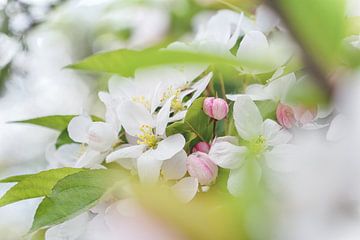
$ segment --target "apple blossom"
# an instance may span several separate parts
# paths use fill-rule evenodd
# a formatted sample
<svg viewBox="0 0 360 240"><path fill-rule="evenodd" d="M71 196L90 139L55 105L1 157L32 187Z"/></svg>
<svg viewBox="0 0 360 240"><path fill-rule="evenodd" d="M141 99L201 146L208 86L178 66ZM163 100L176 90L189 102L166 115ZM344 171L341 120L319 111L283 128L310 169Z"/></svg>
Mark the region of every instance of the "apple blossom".
<svg viewBox="0 0 360 240"><path fill-rule="evenodd" d="M283 157L288 155L282 153L290 151L292 147L288 143L292 137L291 134L275 122L269 119L264 121L255 103L247 96L239 96L235 102L234 107L234 113L233 117L235 122L235 126L240 137L246 141L248 145L242 146L236 145L230 142L221 140L213 143L209 153L210 158L220 167L230 169L230 173L227 186L230 193L234 195L238 195L244 190L250 169L254 179L258 182L261 176L261 168L256 159L260 159L264 158L269 167L277 171L289 171L292 167L291 162L287 162Z"/></svg>
<svg viewBox="0 0 360 240"><path fill-rule="evenodd" d="M95 166L100 167L100 163L103 161L107 151L111 149L113 145L118 139L118 134L117 127L115 127L111 124L106 122L92 122L91 118L87 116L77 116L70 121L67 129L70 137L73 141L80 143L86 144L87 148L84 152L80 157L76 165L78 167L93 167Z"/></svg>
<svg viewBox="0 0 360 240"><path fill-rule="evenodd" d="M119 106L118 111L119 119L127 134L137 138L136 142L127 146L115 150L106 157L106 162L111 162L122 159L128 159L129 161L136 160L138 174L141 181L149 183L155 183L160 175L160 171L166 179L178 179L184 176L186 172L186 154L183 148L185 144L185 139L181 134L177 134L169 136L165 135L166 127L169 121L170 109L173 98L170 98L154 117L145 106L131 101L125 102Z"/></svg>
<svg viewBox="0 0 360 240"><path fill-rule="evenodd" d="M216 164L211 160L208 154L200 152L195 152L188 156L187 161L187 169L189 173L190 176L197 178L200 184L203 185L208 185L212 184L215 180L217 176L218 172L218 168Z"/></svg>
<svg viewBox="0 0 360 240"><path fill-rule="evenodd" d="M205 99L203 105L203 111L210 117L217 120L221 120L225 118L227 116L229 109L228 105L226 101L220 98L209 97Z"/></svg>

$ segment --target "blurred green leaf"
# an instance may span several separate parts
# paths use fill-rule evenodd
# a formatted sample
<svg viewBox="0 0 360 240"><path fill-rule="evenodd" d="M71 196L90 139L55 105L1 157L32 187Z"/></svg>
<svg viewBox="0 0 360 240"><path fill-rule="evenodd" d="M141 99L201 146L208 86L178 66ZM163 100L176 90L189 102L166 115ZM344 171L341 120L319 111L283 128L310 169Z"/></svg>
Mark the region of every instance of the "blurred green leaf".
<svg viewBox="0 0 360 240"><path fill-rule="evenodd" d="M255 102L264 120L265 119L271 119L276 120L276 113L277 103L271 100L268 100L264 101L257 101Z"/></svg>
<svg viewBox="0 0 360 240"><path fill-rule="evenodd" d="M0 183L10 183L19 182L32 175L34 174L24 174L26 175L21 175L13 176L0 180Z"/></svg>
<svg viewBox="0 0 360 240"><path fill-rule="evenodd" d="M62 131L67 128L68 123L70 122L72 118L76 117L78 115L54 115L50 116L47 116L30 119L10 122L8 123L20 123L31 124L45 127L56 130ZM95 121L104 121L104 120L100 118L95 116L91 116L94 122Z"/></svg>
<svg viewBox="0 0 360 240"><path fill-rule="evenodd" d="M45 171L35 174L29 175L21 180L21 181L7 191L4 196L0 200L0 207L19 201L27 199L35 198L45 196L50 194L52 189L57 182L61 179L67 176L78 172L83 171L83 169L67 168L63 168L59 169L56 169ZM19 177L16 178L19 180Z"/></svg>
<svg viewBox="0 0 360 240"><path fill-rule="evenodd" d="M42 229L38 231L32 236L31 240L46 240L46 229Z"/></svg>
<svg viewBox="0 0 360 240"><path fill-rule="evenodd" d="M56 141L55 146L57 150L60 146L67 144L75 143L74 142L69 136L67 128L65 128L60 134Z"/></svg>
<svg viewBox="0 0 360 240"><path fill-rule="evenodd" d="M109 188L117 183L117 180L121 180L125 176L121 171L106 169L99 169L95 170L90 170L77 173L66 177L61 180L55 185L51 194L42 200L38 208L35 215L32 227L30 231L33 232L39 229L59 224L84 212L96 204L98 200L102 197Z"/></svg>
<svg viewBox="0 0 360 240"><path fill-rule="evenodd" d="M276 0L268 2L272 4L271 2L277 3L279 9L293 33L305 49L318 64L327 70L336 64L337 60L341 53L341 45L342 41L345 36L346 27L345 20L345 0Z"/></svg>
<svg viewBox="0 0 360 240"><path fill-rule="evenodd" d="M298 82L290 89L286 98L287 101L294 104L298 104L310 107L312 107L316 106L320 104L323 105L327 105L329 100L327 96L318 86L308 79L307 80L303 80Z"/></svg>
<svg viewBox="0 0 360 240"><path fill-rule="evenodd" d="M167 64L179 64L184 63L205 64L230 65L238 68L242 63L234 57L229 57L217 55L209 53L203 53L186 51L149 49L141 51L128 50L124 49L120 50L102 53L91 56L77 63L68 66L69 68L99 72L118 74L128 77L134 75L135 69ZM257 62L247 62L247 64L253 65L259 67Z"/></svg>

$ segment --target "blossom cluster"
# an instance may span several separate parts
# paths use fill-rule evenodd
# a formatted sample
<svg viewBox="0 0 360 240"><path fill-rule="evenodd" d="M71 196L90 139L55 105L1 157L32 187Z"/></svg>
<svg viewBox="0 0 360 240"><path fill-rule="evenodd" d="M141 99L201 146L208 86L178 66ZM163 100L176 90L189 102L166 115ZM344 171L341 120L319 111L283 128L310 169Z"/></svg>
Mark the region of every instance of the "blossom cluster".
<svg viewBox="0 0 360 240"><path fill-rule="evenodd" d="M208 189L215 183L220 168L230 170L227 185L230 194L239 195L243 190L250 165L256 181L260 181L264 161L271 170L283 172L291 171L294 165L286 159L295 147L291 142L293 129L316 129L325 127L329 124L318 124L319 119L329 116L319 107L292 103L287 100L289 92L301 79L291 72L286 72L286 64L291 60L295 47L279 46L280 36L287 34L278 18L263 6L259 6L255 21L244 15L227 10L220 11L202 26L192 42L188 43L177 42L169 45L168 49L180 49L192 51L208 52L226 55L248 62L264 62L263 57L267 57L265 67L257 68L250 64L238 69L239 74L250 74L273 73L263 84L256 83L246 86L242 92L227 94L221 98L209 95L207 91L212 81L216 81L213 73L209 70L207 65L183 64L161 66L136 70L133 79L114 75L109 81L108 92L99 92L99 97L106 107L105 122L93 121L89 115L84 114L72 119L68 126L68 132L71 139L78 144L63 145L58 151L64 154L81 155L76 161L62 165L91 168L105 168L104 163L116 162L132 174L137 175L140 182L150 184L169 181L175 191L181 189L180 197L186 201L190 201L200 189ZM198 129L192 129L196 137L190 140L185 137L187 129L181 129L175 133L167 130L173 124L186 122L187 113L196 100L201 101L201 110L207 117L207 121L201 124L215 125L210 133L211 137L206 140L198 133ZM234 122L236 131L228 135L216 133L216 122L224 120ZM275 104L274 117L263 117L257 102L270 101ZM236 49L236 57L231 53Z"/></svg>

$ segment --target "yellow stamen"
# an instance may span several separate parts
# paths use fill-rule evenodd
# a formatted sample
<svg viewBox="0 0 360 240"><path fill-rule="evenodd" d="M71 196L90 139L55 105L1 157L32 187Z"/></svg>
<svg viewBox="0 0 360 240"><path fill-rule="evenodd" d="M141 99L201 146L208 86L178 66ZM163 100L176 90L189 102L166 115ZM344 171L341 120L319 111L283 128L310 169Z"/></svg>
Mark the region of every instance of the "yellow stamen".
<svg viewBox="0 0 360 240"><path fill-rule="evenodd" d="M137 135L138 138L137 143L146 145L150 148L155 148L157 145L158 140L156 136L153 131L153 129L151 126L147 125L143 125L140 127L140 131L143 133Z"/></svg>

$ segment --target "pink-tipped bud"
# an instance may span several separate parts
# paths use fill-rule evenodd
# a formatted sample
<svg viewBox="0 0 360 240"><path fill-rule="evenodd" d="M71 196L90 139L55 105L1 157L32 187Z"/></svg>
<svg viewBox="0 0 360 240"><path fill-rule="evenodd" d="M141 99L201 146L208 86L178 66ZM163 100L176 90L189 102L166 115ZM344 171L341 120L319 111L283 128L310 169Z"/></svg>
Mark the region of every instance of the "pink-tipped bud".
<svg viewBox="0 0 360 240"><path fill-rule="evenodd" d="M208 153L210 150L211 145L209 143L205 142L200 142L196 144L195 145L192 149L192 153L197 152L199 152Z"/></svg>
<svg viewBox="0 0 360 240"><path fill-rule="evenodd" d="M227 116L229 109L229 107L227 103L224 99L211 97L209 97L205 99L203 103L203 111L210 117L217 120L221 120L225 118Z"/></svg>
<svg viewBox="0 0 360 240"><path fill-rule="evenodd" d="M297 122L303 125L311 122L316 118L317 113L317 109L316 107L312 107L296 106L297 107L293 107L294 115L295 118Z"/></svg>
<svg viewBox="0 0 360 240"><path fill-rule="evenodd" d="M296 121L293 110L290 106L283 104L279 103L276 110L276 115L278 123L282 126L289 129L290 128L291 128L295 125Z"/></svg>
<svg viewBox="0 0 360 240"><path fill-rule="evenodd" d="M214 182L217 176L218 172L218 168L216 164L212 161L208 155L208 154L200 152L195 152L188 156L187 161L187 169L190 175L191 176L197 178L200 184L203 185L209 185Z"/></svg>

